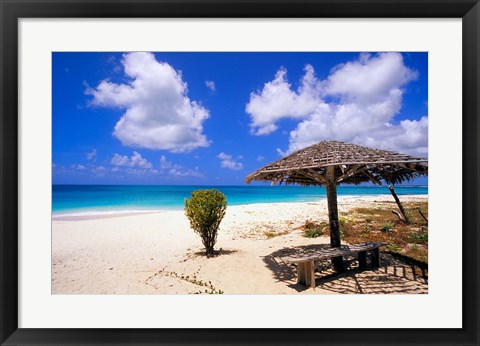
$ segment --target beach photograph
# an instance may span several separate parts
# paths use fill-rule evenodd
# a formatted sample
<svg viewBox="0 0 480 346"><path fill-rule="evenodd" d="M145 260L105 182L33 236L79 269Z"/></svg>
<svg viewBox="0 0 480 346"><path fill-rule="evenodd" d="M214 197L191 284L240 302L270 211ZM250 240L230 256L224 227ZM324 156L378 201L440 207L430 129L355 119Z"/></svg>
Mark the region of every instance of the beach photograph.
<svg viewBox="0 0 480 346"><path fill-rule="evenodd" d="M428 52L52 52L52 156L51 295L119 295L228 294L233 295L308 294L428 294Z"/></svg>

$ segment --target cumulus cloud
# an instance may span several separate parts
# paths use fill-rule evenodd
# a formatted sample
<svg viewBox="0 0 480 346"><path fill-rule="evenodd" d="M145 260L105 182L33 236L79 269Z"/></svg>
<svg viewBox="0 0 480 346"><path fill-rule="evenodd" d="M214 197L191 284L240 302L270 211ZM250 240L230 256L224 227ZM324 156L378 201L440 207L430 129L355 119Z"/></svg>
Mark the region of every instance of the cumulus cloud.
<svg viewBox="0 0 480 346"><path fill-rule="evenodd" d="M225 168L233 170L239 170L243 169L243 164L234 160L233 161L232 155L231 155L221 152L217 157L221 160L220 164L222 168Z"/></svg>
<svg viewBox="0 0 480 346"><path fill-rule="evenodd" d="M314 74L314 68L310 65L305 66L305 74L300 82L300 86L297 91L291 90L291 85L287 80L287 70L283 67L279 69L275 76L274 80L265 84L262 90L251 93L249 102L246 107L246 112L250 114L251 118L251 133L257 135L266 135L274 132L277 128L276 122L283 118L301 119L314 111L317 105L321 100L319 93L320 91L320 84Z"/></svg>
<svg viewBox="0 0 480 346"><path fill-rule="evenodd" d="M113 165L117 166L136 167L144 169L149 169L153 167L153 165L147 160L141 156L138 152L134 151L131 157L126 156L115 153L110 162Z"/></svg>
<svg viewBox="0 0 480 346"><path fill-rule="evenodd" d="M268 134L276 130L278 121L285 118L298 119L298 125L289 133L289 146L287 151L276 149L280 155L292 152L323 140L338 140L385 149L395 150L416 155L426 156L428 144L428 117L424 116L418 120L404 120L395 124L394 119L401 109L404 87L411 81L417 78L418 73L406 67L400 53L382 53L377 55L363 54L356 60L334 67L327 79L322 81L316 77L312 66L306 66L304 75L297 90L293 90L286 77L286 70L281 67L273 81L266 83L262 91L252 93L245 110L250 114L252 133L256 135Z"/></svg>
<svg viewBox="0 0 480 346"><path fill-rule="evenodd" d="M86 94L93 97L91 104L95 106L125 109L125 112L115 126L113 135L125 145L129 146L159 150L168 150L172 152L187 152L200 147L207 147L209 142L203 132L203 123L209 116L209 111L198 103L187 96L188 91L187 83L182 80L182 75L167 63L157 61L153 53L136 52L123 55L122 63L128 83L117 84L107 80L103 80L94 88L87 87Z"/></svg>
<svg viewBox="0 0 480 346"><path fill-rule="evenodd" d="M346 102L350 101L369 104L382 102L392 93L400 91L400 87L417 78L417 72L410 69L404 65L402 55L398 53L383 53L377 56L369 54L361 54L358 60L349 62L336 66L328 78L328 83L326 83L326 94L338 95Z"/></svg>
<svg viewBox="0 0 480 346"><path fill-rule="evenodd" d="M194 170L190 169L184 169L181 165L175 164L167 160L167 159L163 154L160 158L160 173L167 174L171 176L178 177L203 177L203 174L200 172L197 166Z"/></svg>
<svg viewBox="0 0 480 346"><path fill-rule="evenodd" d="M206 81L205 82L206 87L212 91L213 92L217 91L216 90L216 86L214 81L208 80Z"/></svg>

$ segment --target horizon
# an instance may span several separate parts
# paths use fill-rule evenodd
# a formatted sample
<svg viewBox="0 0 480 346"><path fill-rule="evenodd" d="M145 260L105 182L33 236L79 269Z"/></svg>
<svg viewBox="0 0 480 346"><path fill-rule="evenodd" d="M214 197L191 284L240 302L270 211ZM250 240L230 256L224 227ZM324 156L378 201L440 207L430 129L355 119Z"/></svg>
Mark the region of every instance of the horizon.
<svg viewBox="0 0 480 346"><path fill-rule="evenodd" d="M312 188L326 188L322 185L316 185L304 186L296 184L280 184L272 186L267 181L265 184L257 183L239 185L237 184L224 184L220 185L210 184L138 184L104 184L68 184L58 183L60 184L53 183L52 186L208 186L219 187L223 186L228 187L260 187L289 187ZM388 188L388 185L365 185L344 184L340 185L337 185L337 188L342 187L359 187L366 188L370 187L381 188L383 187ZM397 184L392 187L428 187L428 184Z"/></svg>
<svg viewBox="0 0 480 346"><path fill-rule="evenodd" d="M327 52L305 53L286 52L278 53L121 53L53 52L52 57L53 85L52 106L52 185L90 185L245 186L244 179L247 174L294 151L323 140L337 140L405 153L419 157L428 157L428 52L389 53ZM428 186L428 177L421 177L399 186ZM260 181L251 186L264 186Z"/></svg>

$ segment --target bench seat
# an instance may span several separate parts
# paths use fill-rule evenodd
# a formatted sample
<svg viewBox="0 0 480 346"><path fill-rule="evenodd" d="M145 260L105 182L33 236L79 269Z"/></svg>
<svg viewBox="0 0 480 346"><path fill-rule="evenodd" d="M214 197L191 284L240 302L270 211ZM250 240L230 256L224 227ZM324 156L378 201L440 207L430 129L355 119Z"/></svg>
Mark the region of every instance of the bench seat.
<svg viewBox="0 0 480 346"><path fill-rule="evenodd" d="M388 244L384 242L367 242L350 245L345 245L335 248L318 249L310 253L306 254L291 255L280 258L287 263L292 263L297 265L297 282L304 284L308 287L315 288L315 278L314 274L316 261L331 259L337 257L346 257L358 255L359 267L366 267L367 263L366 255L368 251L371 255L372 266L376 267L380 267L380 259L379 248Z"/></svg>

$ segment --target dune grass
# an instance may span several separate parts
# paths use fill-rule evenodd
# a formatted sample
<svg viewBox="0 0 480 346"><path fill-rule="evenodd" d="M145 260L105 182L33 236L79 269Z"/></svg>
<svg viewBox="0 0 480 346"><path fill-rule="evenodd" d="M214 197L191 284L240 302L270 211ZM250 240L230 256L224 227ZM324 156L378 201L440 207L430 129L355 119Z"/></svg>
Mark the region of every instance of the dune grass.
<svg viewBox="0 0 480 346"><path fill-rule="evenodd" d="M421 262L428 263L428 222L420 215L419 210L428 218L428 201L423 202L418 202L404 203L404 206L411 220L411 224L406 224L398 219L396 215L392 213L392 210L399 210L395 202L384 202L373 208L356 208L345 214L345 213L339 218L341 237L342 241L351 244L372 241L390 243L386 249L388 251L401 254ZM309 237L313 237L321 235L328 235L329 227L326 222L316 223L308 220L303 227L304 236Z"/></svg>

